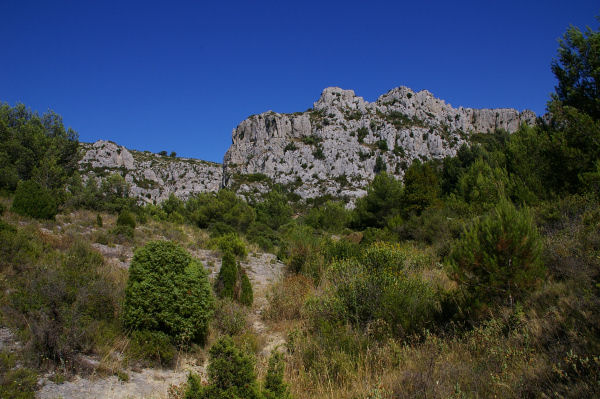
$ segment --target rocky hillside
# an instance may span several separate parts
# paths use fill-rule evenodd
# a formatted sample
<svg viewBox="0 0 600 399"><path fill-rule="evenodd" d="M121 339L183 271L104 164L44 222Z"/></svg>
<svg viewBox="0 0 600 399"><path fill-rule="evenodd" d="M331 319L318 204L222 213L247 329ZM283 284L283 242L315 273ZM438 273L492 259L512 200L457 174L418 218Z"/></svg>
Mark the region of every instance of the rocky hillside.
<svg viewBox="0 0 600 399"><path fill-rule="evenodd" d="M241 193L266 191L272 182L286 185L304 199L328 194L338 197L355 198L365 194L363 189L378 171L385 170L399 177L414 159L442 158L456 153L461 144L469 141L469 135L475 132L488 132L500 128L513 133L523 123L534 124L537 116L531 111L519 111L512 109L487 109L455 108L425 91L415 92L405 87L394 88L371 104L351 91L331 86L325 89L312 109L292 114L281 114L271 111L249 117L233 130L231 146L225 155L223 165L199 160L163 156L147 152L132 151L108 141L82 145L84 154L79 166L85 177L101 177L116 172L124 176L131 188L131 194L146 202L160 202L173 193L183 199L197 192L217 191L220 187L229 187Z"/></svg>
<svg viewBox="0 0 600 399"><path fill-rule="evenodd" d="M142 201L150 203L164 201L172 193L178 197L184 199L195 193L211 191L218 191L221 186L223 168L220 164L194 159L164 156L146 151L142 152L133 150L129 150L112 142L100 140L92 144L81 143L83 155L79 164L81 173L87 178L102 178L114 173L120 173L130 185L130 195L138 198Z"/></svg>
<svg viewBox="0 0 600 399"><path fill-rule="evenodd" d="M371 104L351 91L331 86L325 89L312 109L294 114L281 114L270 111L249 117L233 130L233 142L224 158L224 184L245 190L264 189L264 182L248 184L244 175L261 174L275 182L290 186L303 198L325 195L356 197L364 194L363 188L380 169L402 177L405 168L415 159L441 158L455 153L473 132L487 132L501 128L513 133L523 123L534 124L537 116L531 111L519 112L513 109L485 109L455 108L425 91L415 92L405 87L394 88Z"/></svg>

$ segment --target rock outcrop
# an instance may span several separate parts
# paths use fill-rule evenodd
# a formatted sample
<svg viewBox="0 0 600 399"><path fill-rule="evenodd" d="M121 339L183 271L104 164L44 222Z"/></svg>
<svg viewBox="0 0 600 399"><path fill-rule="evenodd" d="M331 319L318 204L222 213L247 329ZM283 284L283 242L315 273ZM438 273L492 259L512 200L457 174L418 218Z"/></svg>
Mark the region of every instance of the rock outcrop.
<svg viewBox="0 0 600 399"><path fill-rule="evenodd" d="M249 117L232 132L232 144L224 157L224 186L239 188L241 191L262 190L267 186L262 182L249 184L244 176L260 174L279 184L288 185L303 198L314 197L328 194L338 197L354 198L364 194L364 188L378 170L385 170L399 177L403 175L405 168L415 159L441 158L455 153L462 143L467 142L471 133L503 129L513 133L522 123L534 124L537 116L531 111L519 112L513 109L485 109L455 108L425 91L415 92L405 87L396 88L381 96L377 101L370 104L350 90L331 87L325 89L312 109L301 113L281 114L270 111Z"/></svg>
<svg viewBox="0 0 600 399"><path fill-rule="evenodd" d="M142 202L151 203L158 203L168 198L171 193L184 200L195 193L218 191L221 186L223 168L220 164L194 159L164 156L148 152L129 150L112 142L100 140L92 144L81 143L83 154L79 166L85 179L94 178L103 178L113 173L117 173L123 176L130 187L130 195L137 198Z"/></svg>
<svg viewBox="0 0 600 399"><path fill-rule="evenodd" d="M455 108L425 91L415 92L405 87L398 87L379 97L375 102L369 103L350 90L331 87L325 89L311 110L290 114L282 114L271 111L252 116L241 122L232 134L232 144L225 155L223 165L194 159L174 158L146 152L132 151L108 141L99 141L93 144L82 144L84 154L79 166L85 178L106 176L111 173L121 173L130 185L130 194L145 202L161 202L172 193L184 199L196 193L216 191L224 186L243 194L266 191L274 183L285 185L303 198L317 197L327 194L352 200L365 194L364 189L378 171L385 170L400 178L414 159L442 158L454 154L462 144L468 142L471 134L491 132L500 128L513 133L522 124L536 124L536 115L531 111L520 112L514 109L487 109Z"/></svg>

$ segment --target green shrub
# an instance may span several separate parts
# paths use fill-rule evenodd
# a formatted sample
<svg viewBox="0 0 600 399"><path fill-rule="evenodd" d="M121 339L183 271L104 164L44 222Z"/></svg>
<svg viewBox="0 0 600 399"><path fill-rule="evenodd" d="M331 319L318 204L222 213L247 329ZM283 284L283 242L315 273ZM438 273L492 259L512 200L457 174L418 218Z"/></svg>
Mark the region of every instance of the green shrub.
<svg viewBox="0 0 600 399"><path fill-rule="evenodd" d="M287 384L285 383L283 379L285 368L285 364L282 352L274 350L269 359L267 373L265 380L263 395L267 399L290 399L291 397Z"/></svg>
<svg viewBox="0 0 600 399"><path fill-rule="evenodd" d="M346 210L342 202L327 201L326 203L320 206L316 206L311 209L306 216L305 219L306 224L316 229L322 229L327 231L338 232L342 230L348 224L350 217L350 212Z"/></svg>
<svg viewBox="0 0 600 399"><path fill-rule="evenodd" d="M31 180L20 182L17 188L12 205L12 211L21 215L28 216L40 219L53 219L58 211L57 204L52 193L48 190L42 187L37 183Z"/></svg>
<svg viewBox="0 0 600 399"><path fill-rule="evenodd" d="M212 223L209 228L210 234L212 238L220 237L226 235L235 235L236 231L234 227L230 226L230 225L220 221L219 221Z"/></svg>
<svg viewBox="0 0 600 399"><path fill-rule="evenodd" d="M273 229L267 225L259 222L255 222L249 226L246 235L247 239L257 244L265 251L269 251L273 249L273 247L279 243L279 237Z"/></svg>
<svg viewBox="0 0 600 399"><path fill-rule="evenodd" d="M135 251L131 265L129 279L127 283L123 308L123 321L125 326L134 330L145 330L162 332L175 339L178 344L191 342L204 343L207 334L209 322L213 313L214 300L212 296L206 272L200 263L195 260L180 246L168 241L154 241Z"/></svg>
<svg viewBox="0 0 600 399"><path fill-rule="evenodd" d="M135 229L136 225L135 216L134 214L126 210L122 210L119 214L116 221L116 225L119 226L126 226L132 228L130 229Z"/></svg>
<svg viewBox="0 0 600 399"><path fill-rule="evenodd" d="M356 132L357 134L358 141L359 143L363 143L364 139L368 134L369 132L367 128L365 127L360 127L362 128L358 128Z"/></svg>
<svg viewBox="0 0 600 399"><path fill-rule="evenodd" d="M96 219L96 226L99 227L103 227L103 220L100 214L97 214Z"/></svg>
<svg viewBox="0 0 600 399"><path fill-rule="evenodd" d="M360 257L361 250L359 244L351 241L346 237L343 237L337 240L328 239L323 241L322 246L323 253L327 261L347 259L356 258Z"/></svg>
<svg viewBox="0 0 600 399"><path fill-rule="evenodd" d="M208 228L213 224L217 222L221 222L232 227L237 231L245 231L248 227L254 221L256 217L254 209L247 204L244 200L240 198L232 191L223 189L216 193L203 193L188 199L185 205L186 211L192 221L197 224L199 228Z"/></svg>
<svg viewBox="0 0 600 399"><path fill-rule="evenodd" d="M382 151L388 151L389 147L388 149L387 141L385 140L378 140L376 144L377 148Z"/></svg>
<svg viewBox="0 0 600 399"><path fill-rule="evenodd" d="M251 283L245 271L242 271L241 276L241 284L240 303L246 306L252 306L253 300L253 291Z"/></svg>
<svg viewBox="0 0 600 399"><path fill-rule="evenodd" d="M374 172L377 174L384 172L387 170L387 166L383 159L379 154L376 158L376 160L374 168Z"/></svg>
<svg viewBox="0 0 600 399"><path fill-rule="evenodd" d="M376 242L362 252L362 264L369 270L374 273L387 270L396 272L401 271L404 269L407 256L406 251L398 244L393 244L382 242Z"/></svg>
<svg viewBox="0 0 600 399"><path fill-rule="evenodd" d="M220 250L224 254L229 252L242 259L247 256L247 251L246 246L244 242L237 234L233 233L230 233L223 235L216 238L212 238L209 242L209 247Z"/></svg>
<svg viewBox="0 0 600 399"><path fill-rule="evenodd" d="M541 242L530 213L527 209L517 210L510 201L503 199L489 214L478 220L466 230L453 247L449 260L454 279L458 282L466 295L467 307L476 310L495 303L511 304L521 299L525 293L535 287L537 282L543 277L545 270L540 259Z"/></svg>
<svg viewBox="0 0 600 399"><path fill-rule="evenodd" d="M471 208L477 213L485 212L493 208L507 192L509 182L507 173L505 169L491 166L482 159L478 159L460 178L458 182L458 192L465 201L470 204Z"/></svg>
<svg viewBox="0 0 600 399"><path fill-rule="evenodd" d="M0 359L0 397L4 399L33 399L36 397L38 374L33 370L24 367L14 368L15 366L14 360L11 357L1 353L3 359Z"/></svg>
<svg viewBox="0 0 600 399"><path fill-rule="evenodd" d="M295 226L286 232L285 240L280 247L279 258L282 259L293 273L299 273L318 281L325 266L324 262L324 258L321 252L320 241L314 230L308 226Z"/></svg>
<svg viewBox="0 0 600 399"><path fill-rule="evenodd" d="M381 227L385 226L387 219L399 213L401 209L402 189L402 183L387 173L379 173L367 188L367 195L358 199L353 214L352 224L356 227L361 229L369 227Z"/></svg>
<svg viewBox="0 0 600 399"><path fill-rule="evenodd" d="M402 197L403 207L404 214L414 213L419 214L427 208L434 204L441 193L441 186L439 177L434 168L431 162L422 163L416 159L405 172L404 179L404 191Z"/></svg>
<svg viewBox="0 0 600 399"><path fill-rule="evenodd" d="M113 237L115 242L120 243L129 241L133 239L135 234L135 230L127 225L118 225L110 230L110 233Z"/></svg>
<svg viewBox="0 0 600 399"><path fill-rule="evenodd" d="M441 308L442 295L433 283L422 278L418 272L430 262L420 258L428 258L415 248L379 243L368 248L361 259L353 259L333 262L328 269L322 286L317 295L307 301L307 309L313 324L317 326L326 321L334 325L350 324L362 330L368 330L370 325L380 320L393 335L400 336L420 331L433 323Z"/></svg>
<svg viewBox="0 0 600 399"><path fill-rule="evenodd" d="M263 196L262 201L256 204L257 221L270 227L271 229L276 230L290 221L292 214L292 210L288 202L287 196L279 189L273 189Z"/></svg>
<svg viewBox="0 0 600 399"><path fill-rule="evenodd" d="M188 387L185 394L185 399L213 399L217 398L246 399L258 399L262 397L258 387L254 370L254 362L253 358L236 347L233 341L230 337L223 337L211 347L209 354L208 377L209 384L203 387L199 383L196 377L191 376L188 380Z"/></svg>
<svg viewBox="0 0 600 399"><path fill-rule="evenodd" d="M231 251L226 251L223 256L220 270L215 283L215 290L219 298L225 298L236 299L236 288L238 277L238 266L236 262L235 257Z"/></svg>
<svg viewBox="0 0 600 399"><path fill-rule="evenodd" d="M156 365L167 366L171 365L175 357L176 352L172 342L172 338L163 332L157 331L137 330L132 332L130 339L130 345L128 349L128 354L134 359L149 362L149 365Z"/></svg>

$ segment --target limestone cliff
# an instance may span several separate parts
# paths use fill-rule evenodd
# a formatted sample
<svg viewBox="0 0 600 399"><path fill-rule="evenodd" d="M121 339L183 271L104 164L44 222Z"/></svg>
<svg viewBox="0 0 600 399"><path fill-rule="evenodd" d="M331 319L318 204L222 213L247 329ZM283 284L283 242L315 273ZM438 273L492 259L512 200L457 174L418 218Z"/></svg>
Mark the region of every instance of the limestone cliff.
<svg viewBox="0 0 600 399"><path fill-rule="evenodd" d="M82 158L79 165L84 178L101 178L113 173L120 173L130 185L130 195L137 198L142 202L157 203L167 199L171 193L180 198L185 199L194 194L202 192L217 191L221 187L223 167L219 164L194 159L164 156L148 152L129 150L112 142L100 140L92 144L82 143Z"/></svg>
<svg viewBox="0 0 600 399"><path fill-rule="evenodd" d="M370 104L350 90L331 87L325 89L311 110L290 114L281 114L271 111L252 116L241 122L232 134L232 144L225 155L223 165L192 159L169 157L147 152L132 151L108 141L99 141L93 144L82 144L83 156L79 166L85 178L104 176L116 172L124 176L130 185L132 195L145 202L161 202L172 193L184 199L196 193L215 191L223 187L231 188L241 194L267 191L271 183L285 184L304 199L328 194L351 199L364 195L364 189L378 170L385 170L401 178L407 166L415 159L441 158L455 154L460 145L468 141L473 132L489 132L499 128L514 133L522 123L534 124L537 116L531 111L519 111L512 109L485 109L455 108L425 91L415 92L405 87L394 88Z"/></svg>
<svg viewBox="0 0 600 399"><path fill-rule="evenodd" d="M425 91L415 92L405 87L394 88L371 104L351 91L331 87L325 89L312 109L301 113L281 114L270 111L249 117L232 132L232 144L224 158L224 186L238 187L243 191L264 189L264 185L235 183L246 175L259 174L268 176L274 182L290 186L303 198L328 194L353 198L364 194L364 188L378 170L384 169L400 177L407 166L415 159L441 158L455 153L462 143L467 142L472 132L488 132L500 128L513 133L523 123L534 124L537 116L531 111L519 112L513 109L485 109L455 108Z"/></svg>

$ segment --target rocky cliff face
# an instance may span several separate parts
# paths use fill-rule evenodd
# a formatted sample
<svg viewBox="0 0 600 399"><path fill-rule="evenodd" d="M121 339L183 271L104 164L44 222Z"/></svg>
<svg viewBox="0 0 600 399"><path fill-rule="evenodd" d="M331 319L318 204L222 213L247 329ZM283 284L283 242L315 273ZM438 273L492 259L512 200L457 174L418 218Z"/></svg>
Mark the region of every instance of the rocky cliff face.
<svg viewBox="0 0 600 399"><path fill-rule="evenodd" d="M224 158L224 186L238 187L243 191L264 189L264 184L238 184L244 175L261 174L280 184L290 185L303 199L328 194L353 198L364 195L364 188L378 170L385 170L400 177L414 159L440 158L455 154L460 145L469 140L469 135L475 132L489 132L499 128L514 132L522 123L535 124L536 115L531 111L519 112L513 109L485 109L455 108L425 91L415 92L405 87L396 88L381 96L377 101L370 103L355 95L353 91L332 87L325 89L313 109L302 113L281 114L270 111L249 117L232 132L232 144Z"/></svg>
<svg viewBox="0 0 600 399"><path fill-rule="evenodd" d="M531 111L519 112L513 109L485 109L455 108L425 91L415 92L405 86L393 89L372 103L367 102L352 91L331 87L325 89L311 110L290 114L281 114L270 111L249 117L233 130L231 146L225 155L223 165L193 159L173 158L147 152L132 151L107 141L99 141L93 144L82 144L84 154L79 166L85 177L102 177L114 172L122 174L130 185L132 195L146 202L161 202L172 193L184 199L196 193L218 190L222 187L232 188L241 194L267 191L271 182L287 185L304 199L328 194L351 199L364 195L364 188L381 169L402 178L407 166L415 159L441 158L455 154L460 145L468 141L473 132L488 132L501 128L514 133L522 123L534 124L537 116Z"/></svg>
<svg viewBox="0 0 600 399"><path fill-rule="evenodd" d="M162 156L154 153L129 150L112 142L100 140L92 144L81 143L83 155L79 165L84 178L102 178L113 173L120 173L130 185L130 195L148 203L158 203L168 198L171 192L180 198L185 199L194 194L202 192L218 191L221 186L223 169L222 165L195 159Z"/></svg>

